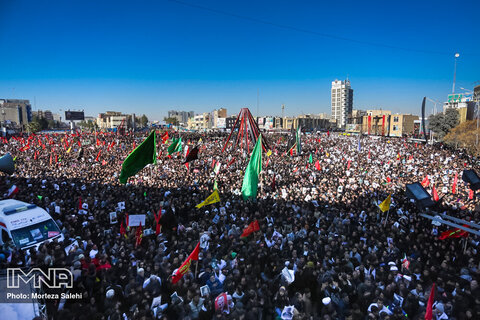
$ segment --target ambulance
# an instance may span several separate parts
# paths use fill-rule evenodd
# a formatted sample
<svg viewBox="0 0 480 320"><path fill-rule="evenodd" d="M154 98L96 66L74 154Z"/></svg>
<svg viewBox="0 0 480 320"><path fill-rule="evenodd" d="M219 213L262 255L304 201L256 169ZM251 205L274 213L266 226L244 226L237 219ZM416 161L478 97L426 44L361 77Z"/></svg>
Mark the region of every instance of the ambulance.
<svg viewBox="0 0 480 320"><path fill-rule="evenodd" d="M64 237L57 224L45 210L35 205L12 199L0 200L0 245L6 244L10 244L22 250L33 248L34 246L37 250L41 243L55 239L59 241L63 241Z"/></svg>

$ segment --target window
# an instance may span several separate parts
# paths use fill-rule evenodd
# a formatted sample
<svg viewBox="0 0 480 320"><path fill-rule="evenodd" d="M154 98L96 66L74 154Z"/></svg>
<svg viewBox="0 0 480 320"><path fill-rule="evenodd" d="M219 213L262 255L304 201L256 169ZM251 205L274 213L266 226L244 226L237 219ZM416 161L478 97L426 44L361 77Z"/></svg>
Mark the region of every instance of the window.
<svg viewBox="0 0 480 320"><path fill-rule="evenodd" d="M397 125L393 125L393 131L398 131L399 130L399 126Z"/></svg>
<svg viewBox="0 0 480 320"><path fill-rule="evenodd" d="M394 122L399 122L399 117L397 116L394 117Z"/></svg>

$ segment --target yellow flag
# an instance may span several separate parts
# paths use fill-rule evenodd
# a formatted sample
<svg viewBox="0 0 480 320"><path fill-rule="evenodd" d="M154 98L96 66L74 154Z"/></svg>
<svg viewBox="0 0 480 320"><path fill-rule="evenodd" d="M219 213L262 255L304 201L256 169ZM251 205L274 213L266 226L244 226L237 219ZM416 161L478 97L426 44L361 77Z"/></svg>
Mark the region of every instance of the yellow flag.
<svg viewBox="0 0 480 320"><path fill-rule="evenodd" d="M389 195L382 203L378 205L378 206L382 212L385 212L389 210L390 209L391 201L391 195Z"/></svg>
<svg viewBox="0 0 480 320"><path fill-rule="evenodd" d="M68 153L71 151L72 147L70 146L68 150L65 152Z"/></svg>
<svg viewBox="0 0 480 320"><path fill-rule="evenodd" d="M202 138L200 138L198 142L199 144L202 143Z"/></svg>
<svg viewBox="0 0 480 320"><path fill-rule="evenodd" d="M213 193L202 202L196 206L196 208L200 208L206 205L208 205L214 203L220 202L220 198L219 195L218 190L215 190Z"/></svg>
<svg viewBox="0 0 480 320"><path fill-rule="evenodd" d="M268 158L269 157L270 157L272 153L273 152L269 149L266 154Z"/></svg>

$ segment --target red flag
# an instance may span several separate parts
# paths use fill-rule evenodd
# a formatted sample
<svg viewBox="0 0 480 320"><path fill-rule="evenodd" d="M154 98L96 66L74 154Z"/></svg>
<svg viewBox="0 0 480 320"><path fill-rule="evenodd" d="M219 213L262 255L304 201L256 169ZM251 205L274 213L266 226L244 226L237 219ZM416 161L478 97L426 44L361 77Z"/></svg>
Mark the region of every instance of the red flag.
<svg viewBox="0 0 480 320"><path fill-rule="evenodd" d="M428 174L423 180L421 184L423 187L427 187L430 183L428 176Z"/></svg>
<svg viewBox="0 0 480 320"><path fill-rule="evenodd" d="M260 230L258 222L258 220L256 220L252 222L248 225L248 227L244 229L242 235L240 236L241 238L246 237L252 233Z"/></svg>
<svg viewBox="0 0 480 320"><path fill-rule="evenodd" d="M269 159L268 157L265 165L265 167L268 167L270 157ZM308 169L308 165L307 163L307 167Z"/></svg>
<svg viewBox="0 0 480 320"><path fill-rule="evenodd" d="M216 159L213 159L212 162L212 168L214 168L216 161Z"/></svg>
<svg viewBox="0 0 480 320"><path fill-rule="evenodd" d="M321 167L318 159L315 164L315 168L319 171L321 170Z"/></svg>
<svg viewBox="0 0 480 320"><path fill-rule="evenodd" d="M469 199L472 200L473 200L474 194L474 192L471 188L469 191Z"/></svg>
<svg viewBox="0 0 480 320"><path fill-rule="evenodd" d="M107 163L106 160L102 160L102 164L104 167Z"/></svg>
<svg viewBox="0 0 480 320"><path fill-rule="evenodd" d="M59 163L58 162L58 156L59 155L55 154L55 164Z"/></svg>
<svg viewBox="0 0 480 320"><path fill-rule="evenodd" d="M137 148L136 147L136 141L134 141L133 144L133 149Z"/></svg>
<svg viewBox="0 0 480 320"><path fill-rule="evenodd" d="M30 148L30 144L28 144L23 147L18 150L22 152L23 152L29 149Z"/></svg>
<svg viewBox="0 0 480 320"><path fill-rule="evenodd" d="M425 320L432 320L433 316L433 308L432 310L434 300L435 290L435 284L434 282L430 293L430 295L427 303L427 307L425 315Z"/></svg>
<svg viewBox="0 0 480 320"><path fill-rule="evenodd" d="M52 164L52 154L50 154L50 160L49 163L51 167Z"/></svg>
<svg viewBox="0 0 480 320"><path fill-rule="evenodd" d="M439 197L435 187L435 185L433 185L432 192L433 197L434 201L438 201L439 199Z"/></svg>
<svg viewBox="0 0 480 320"><path fill-rule="evenodd" d="M329 129L327 132L327 135L329 138L330 134Z"/></svg>
<svg viewBox="0 0 480 320"><path fill-rule="evenodd" d="M120 233L121 235L126 237L127 238L126 232L123 222L123 220L122 220L120 228Z"/></svg>
<svg viewBox="0 0 480 320"><path fill-rule="evenodd" d="M294 173L297 172L298 168L299 167L295 167L293 171Z"/></svg>
<svg viewBox="0 0 480 320"><path fill-rule="evenodd" d="M193 260L197 261L198 259L200 247L199 248L200 242L198 242L195 248L192 252L182 264L175 272L173 276L172 277L172 284L174 284L178 282L189 270L192 260Z"/></svg>
<svg viewBox="0 0 480 320"><path fill-rule="evenodd" d="M458 174L456 171L454 181L452 187L452 193L455 194L456 194L456 188L458 180Z"/></svg>
<svg viewBox="0 0 480 320"><path fill-rule="evenodd" d="M100 141L97 137L96 141L96 145L99 146L100 146Z"/></svg>
<svg viewBox="0 0 480 320"><path fill-rule="evenodd" d="M139 227L137 227L136 232L136 242L135 247L137 247L141 244L143 235L143 230L141 222L140 223Z"/></svg>
<svg viewBox="0 0 480 320"><path fill-rule="evenodd" d="M233 158L228 162L227 167L227 168L235 162L236 160L237 159Z"/></svg>
<svg viewBox="0 0 480 320"><path fill-rule="evenodd" d="M166 142L169 138L168 131L166 131L161 137L161 138L163 142L163 143L167 143Z"/></svg>
<svg viewBox="0 0 480 320"><path fill-rule="evenodd" d="M82 207L83 203L82 204L82 199L83 198L79 197L78 204L78 209L81 210L83 209L83 205Z"/></svg>
<svg viewBox="0 0 480 320"><path fill-rule="evenodd" d="M160 234L161 230L161 224L159 223L162 215L162 209L161 206L157 214L154 213L154 217L156 222L156 235Z"/></svg>
<svg viewBox="0 0 480 320"><path fill-rule="evenodd" d="M391 178L387 176L386 179L389 184L391 182Z"/></svg>
<svg viewBox="0 0 480 320"><path fill-rule="evenodd" d="M185 163L185 165L187 169L188 172L189 170L189 163Z"/></svg>
<svg viewBox="0 0 480 320"><path fill-rule="evenodd" d="M349 170L351 165L351 160L348 160L347 165L347 170Z"/></svg>
<svg viewBox="0 0 480 320"><path fill-rule="evenodd" d="M108 151L110 151L111 147L112 149L115 144L115 141L112 141L112 142L109 146L107 150Z"/></svg>
<svg viewBox="0 0 480 320"><path fill-rule="evenodd" d="M371 157L371 152L369 149L368 154L368 159L372 158Z"/></svg>
<svg viewBox="0 0 480 320"><path fill-rule="evenodd" d="M79 147L81 147L81 143L80 140L77 140L77 143Z"/></svg>
<svg viewBox="0 0 480 320"><path fill-rule="evenodd" d="M442 232L441 235L439 237L440 240L450 239L451 238L455 238L468 237L468 232L459 228L455 228ZM467 227L468 228L469 226L464 224L463 227Z"/></svg>
<svg viewBox="0 0 480 320"><path fill-rule="evenodd" d="M101 150L100 149L95 160L97 163L101 154Z"/></svg>
<svg viewBox="0 0 480 320"><path fill-rule="evenodd" d="M36 152L35 150L34 156L34 160L37 160L38 154L37 150Z"/></svg>

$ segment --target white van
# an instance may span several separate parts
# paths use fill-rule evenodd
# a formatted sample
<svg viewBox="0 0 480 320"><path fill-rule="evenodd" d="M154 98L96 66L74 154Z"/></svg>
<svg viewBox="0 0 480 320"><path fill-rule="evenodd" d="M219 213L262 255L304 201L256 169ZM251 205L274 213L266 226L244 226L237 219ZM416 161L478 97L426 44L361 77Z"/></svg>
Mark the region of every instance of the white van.
<svg viewBox="0 0 480 320"><path fill-rule="evenodd" d="M20 249L28 249L32 247L38 248L41 243L55 239L59 241L63 241L64 237L55 221L52 218L45 210L35 205L12 199L0 201L0 245L13 240L13 245Z"/></svg>

